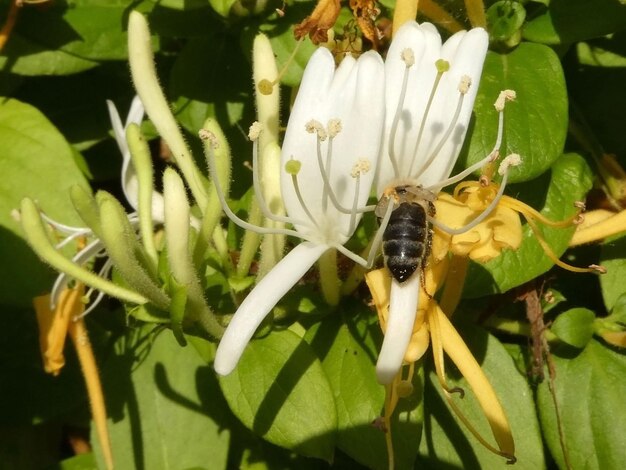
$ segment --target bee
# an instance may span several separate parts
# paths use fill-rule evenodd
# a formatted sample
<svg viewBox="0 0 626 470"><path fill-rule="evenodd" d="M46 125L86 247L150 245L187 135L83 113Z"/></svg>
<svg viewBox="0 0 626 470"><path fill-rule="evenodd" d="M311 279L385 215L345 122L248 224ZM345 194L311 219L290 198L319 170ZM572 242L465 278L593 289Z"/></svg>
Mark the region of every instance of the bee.
<svg viewBox="0 0 626 470"><path fill-rule="evenodd" d="M432 231L429 225L429 218L433 218L436 212L434 204L435 194L421 186L404 184L387 188L377 205L375 211L376 216L381 220L388 209L388 204L394 204L387 226L383 228L382 249L385 264L393 276L399 283L403 283L411 277L418 269L422 270L430 253L432 238Z"/></svg>

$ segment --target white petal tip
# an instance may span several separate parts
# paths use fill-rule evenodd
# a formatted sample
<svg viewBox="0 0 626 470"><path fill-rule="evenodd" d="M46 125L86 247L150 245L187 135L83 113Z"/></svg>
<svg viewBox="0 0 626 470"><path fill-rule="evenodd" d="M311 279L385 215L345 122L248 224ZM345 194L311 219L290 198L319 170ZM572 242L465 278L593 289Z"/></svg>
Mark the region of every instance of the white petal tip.
<svg viewBox="0 0 626 470"><path fill-rule="evenodd" d="M401 364L397 365L391 364L381 364L380 359L376 367L376 371L377 381L382 385L387 385L391 383L400 370Z"/></svg>

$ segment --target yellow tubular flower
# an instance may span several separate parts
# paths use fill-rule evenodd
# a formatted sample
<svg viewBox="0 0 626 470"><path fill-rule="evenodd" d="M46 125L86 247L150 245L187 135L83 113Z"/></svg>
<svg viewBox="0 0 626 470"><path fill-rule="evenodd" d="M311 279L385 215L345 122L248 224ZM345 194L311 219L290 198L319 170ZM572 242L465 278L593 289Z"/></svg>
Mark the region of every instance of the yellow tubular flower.
<svg viewBox="0 0 626 470"><path fill-rule="evenodd" d="M85 285L79 283L72 289L66 287L60 294L59 299L54 310L50 309L50 295L36 297L33 302L36 313L40 331L40 345L45 371L57 376L65 363L63 349L67 335L71 337L77 353L88 394L92 415L99 440L106 468L113 469L113 456L106 422L107 416L102 388L93 352L84 323L83 316L85 309L83 298L85 291Z"/></svg>
<svg viewBox="0 0 626 470"><path fill-rule="evenodd" d="M511 429L503 409L491 385L479 365L462 339L435 300L426 295L422 295L416 312L412 338L404 360L411 365L408 379L401 380L402 371L386 388L385 423L388 430L391 416L400 396L404 396L403 387L411 379L413 363L421 358L430 344L432 345L436 373L451 408L467 428L481 444L491 451L508 459L511 463L515 461L514 453L515 449ZM490 444L484 437L479 434L452 399L451 393L462 390L449 388L445 375L444 352L448 355L464 376L473 390L491 428L497 447ZM388 270L383 268L366 274L366 279L384 332L388 313L391 279ZM434 267L429 266L426 270L426 289L434 289L436 285L435 280L438 276L428 272L437 271L439 263L434 263ZM389 452L392 452L390 440L387 439Z"/></svg>

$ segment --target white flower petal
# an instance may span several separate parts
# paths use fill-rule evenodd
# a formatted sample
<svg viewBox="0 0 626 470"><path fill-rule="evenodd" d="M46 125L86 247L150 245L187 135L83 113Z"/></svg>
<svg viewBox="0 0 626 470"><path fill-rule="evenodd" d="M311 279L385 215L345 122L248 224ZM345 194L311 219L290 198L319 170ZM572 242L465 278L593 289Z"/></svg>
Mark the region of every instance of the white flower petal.
<svg viewBox="0 0 626 470"><path fill-rule="evenodd" d="M245 348L260 324L276 304L310 268L329 247L325 245L317 245L305 242L299 245L290 252L260 281L242 303L233 317L224 334L217 349L214 365L216 372L221 375L227 375L235 368Z"/></svg>
<svg viewBox="0 0 626 470"><path fill-rule="evenodd" d="M284 165L293 158L302 164L297 179L303 201L315 221L305 225L296 224L297 230L323 243L343 243L349 238L348 229L351 216L338 212L330 200L324 208L322 193L324 185L317 152L317 135L306 132L305 125L313 119L326 128L330 119L341 120L342 129L332 142L332 156L330 160L330 184L342 207L352 207L357 181L349 175L359 159L368 159L372 171L364 175L359 188L359 204L365 205L377 163L382 135L384 87L384 65L379 55L373 52L362 55L358 60L346 56L337 71L332 56L326 49L319 49L312 57L308 65L288 124L282 149L281 188L283 199L288 215L297 220L308 221L309 217L297 197L291 176L285 172ZM321 144L322 160L326 166L329 138Z"/></svg>
<svg viewBox="0 0 626 470"><path fill-rule="evenodd" d="M413 22L404 25L393 40L386 63L387 99L386 128L378 187L379 195L396 176L389 156L391 127L396 114L405 64L395 57L406 48L412 48L417 59L409 74L409 81L400 122L394 141L400 179L412 180L417 184L430 186L449 176L462 146L468 126L488 45L487 33L481 28L455 34L442 46L439 34L434 26L428 23L418 25ZM421 167L435 152L451 123L459 100L458 86L463 75L470 76L472 83L469 93L465 96L459 117L451 133L433 160L426 168ZM435 63L440 57L450 62L450 70L442 76L425 122L425 110L437 75ZM418 143L421 127L423 122L424 129ZM414 157L416 163L410 164Z"/></svg>
<svg viewBox="0 0 626 470"><path fill-rule="evenodd" d="M392 278L389 312L387 322L387 327L376 367L376 372L379 383L384 384L390 384L401 367L411 337L417 309L420 289L420 272L418 271L402 284Z"/></svg>

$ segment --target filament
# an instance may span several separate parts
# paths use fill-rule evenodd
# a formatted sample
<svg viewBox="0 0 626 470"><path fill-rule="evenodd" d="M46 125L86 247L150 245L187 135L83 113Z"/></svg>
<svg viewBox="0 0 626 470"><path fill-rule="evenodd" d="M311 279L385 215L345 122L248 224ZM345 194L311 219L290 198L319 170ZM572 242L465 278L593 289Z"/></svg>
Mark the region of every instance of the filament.
<svg viewBox="0 0 626 470"><path fill-rule="evenodd" d="M437 75L430 94L422 119L417 139L415 143L410 166L409 167L408 175L413 175L413 167L415 163L417 154L423 133L430 110L433 101L439 84L444 72L442 71L438 71ZM424 170L424 166L423 165L420 172ZM427 162L426 167L431 163Z"/></svg>
<svg viewBox="0 0 626 470"><path fill-rule="evenodd" d="M303 222L286 216L281 216L273 213L267 204L261 190L261 184L259 174L259 160L258 155L259 143L258 139L253 139L253 165L252 169L253 173L253 186L258 205L261 211L266 218L279 222L285 223L307 225Z"/></svg>
<svg viewBox="0 0 626 470"><path fill-rule="evenodd" d="M396 158L395 145L395 139L398 128L398 124L404 103L408 86L409 69L413 64L410 62L406 61L406 65L403 77L403 81L401 91L390 131L390 139L388 152L394 171L395 177L399 179L400 173L398 163L398 159ZM403 61L404 60L404 53L403 56Z"/></svg>

